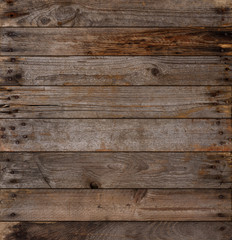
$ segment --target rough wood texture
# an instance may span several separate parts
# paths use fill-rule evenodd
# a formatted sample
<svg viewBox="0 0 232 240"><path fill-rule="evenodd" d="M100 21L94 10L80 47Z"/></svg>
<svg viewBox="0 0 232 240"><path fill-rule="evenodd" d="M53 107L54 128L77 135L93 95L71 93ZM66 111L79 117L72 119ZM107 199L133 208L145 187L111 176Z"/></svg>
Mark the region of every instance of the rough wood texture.
<svg viewBox="0 0 232 240"><path fill-rule="evenodd" d="M126 85L179 85L183 86L188 85L232 85L232 57L206 56L162 56L149 56L131 57L127 56L121 57L118 56L102 57L80 56L77 57L0 57L0 85L30 85L34 86L39 85Z"/></svg>
<svg viewBox="0 0 232 240"><path fill-rule="evenodd" d="M81 153L76 152L68 153L0 153L0 187L3 188L228 188L232 187L232 156L230 152L224 153L207 153L160 153L142 152L138 153L124 152L95 153L91 152Z"/></svg>
<svg viewBox="0 0 232 240"><path fill-rule="evenodd" d="M8 119L2 119L0 122L0 129L1 133L0 146L0 151L232 151L231 136L231 119L210 119L206 120L202 119L111 119L49 119L45 120L33 119L14 120Z"/></svg>
<svg viewBox="0 0 232 240"><path fill-rule="evenodd" d="M185 190L131 189L112 190L112 189L105 190L97 189L76 190L28 189L6 190L0 189L1 206L0 211L0 220L3 221L92 221L180 221L231 221L231 190L213 190L205 189L201 190L191 189Z"/></svg>
<svg viewBox="0 0 232 240"><path fill-rule="evenodd" d="M232 96L231 87L165 87L137 86L123 87L117 86L109 87L88 87L84 86L80 87L70 87L66 86L52 87L25 87L20 86L16 87L1 87L0 112L0 118L94 118L231 118L231 106Z"/></svg>
<svg viewBox="0 0 232 240"><path fill-rule="evenodd" d="M0 36L1 47L0 50L0 55L38 55L44 56L49 55L58 56L79 55L167 55L232 55L232 28L142 28L64 28L60 29L56 28L2 28Z"/></svg>
<svg viewBox="0 0 232 240"><path fill-rule="evenodd" d="M22 222L2 222L0 225L0 230L2 233L0 236L0 240L30 240L34 239L45 240L49 240L53 239L60 240L117 240L142 240L140 239L149 240L205 240L209 239L220 240L230 240L232 233L232 222L226 222L223 223L219 222L54 222L50 223Z"/></svg>
<svg viewBox="0 0 232 240"><path fill-rule="evenodd" d="M142 27L147 26L160 26L158 27L174 26L178 27L183 26L208 26L212 27L225 26L231 26L232 16L231 9L232 5L230 0L206 0L202 1L198 0L157 0L153 1L147 0L142 1L132 0L125 1L121 0L91 0L87 1L83 0L71 0L67 1L63 0L25 0L21 1L13 0L0 0L0 26L37 26L44 27L49 26L53 27L70 26L81 26L85 27L94 26L98 27L106 26L110 27L115 26L129 26L133 27L138 26Z"/></svg>

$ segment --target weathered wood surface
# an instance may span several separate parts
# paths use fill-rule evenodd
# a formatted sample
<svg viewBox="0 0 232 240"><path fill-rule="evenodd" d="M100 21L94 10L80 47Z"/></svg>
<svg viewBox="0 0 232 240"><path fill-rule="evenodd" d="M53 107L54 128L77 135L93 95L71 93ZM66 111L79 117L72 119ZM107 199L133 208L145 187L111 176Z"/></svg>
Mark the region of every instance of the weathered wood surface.
<svg viewBox="0 0 232 240"><path fill-rule="evenodd" d="M232 94L231 87L174 87L128 86L115 86L111 87L93 86L71 87L65 86L27 87L18 86L14 87L0 87L0 118L94 118L231 118L231 108Z"/></svg>
<svg viewBox="0 0 232 240"><path fill-rule="evenodd" d="M135 57L126 56L120 57L118 56L102 57L80 56L77 57L0 57L0 85L91 85L179 85L183 86L188 85L232 85L232 57L206 56L145 56Z"/></svg>
<svg viewBox="0 0 232 240"><path fill-rule="evenodd" d="M3 188L230 188L232 183L232 156L230 152L224 152L218 153L214 152L192 153L162 153L142 152L138 153L128 152L120 152L98 153L94 152L50 153L38 153L0 153L0 187Z"/></svg>
<svg viewBox="0 0 232 240"><path fill-rule="evenodd" d="M231 221L231 189L216 190L202 189L187 189L183 190L173 189L166 190L150 189L110 189L106 190L96 189L75 190L31 189L24 189L6 190L0 189L1 206L0 211L0 220L3 221L92 221L185 221Z"/></svg>
<svg viewBox="0 0 232 240"><path fill-rule="evenodd" d="M205 240L209 239L220 240L230 240L232 233L232 222L151 222L50 222L5 222L0 222L0 232L1 230L0 240L28 240L32 239L47 240L53 239L60 240L117 240L121 239L124 240L142 240L140 239L149 240Z"/></svg>
<svg viewBox="0 0 232 240"><path fill-rule="evenodd" d="M41 119L24 119L20 120L6 119L0 119L0 126L1 135L0 144L0 150L3 151L232 151L231 132L231 119L134 119Z"/></svg>
<svg viewBox="0 0 232 240"><path fill-rule="evenodd" d="M138 26L142 27L147 26L160 26L158 27L174 26L178 27L182 26L208 26L212 27L225 26L231 26L232 18L232 14L231 9L232 5L230 0L206 0L202 1L198 0L172 0L154 1L146 0L142 1L130 0L129 1L117 0L112 1L110 0L91 0L87 1L83 0L36 0L32 1L28 0L19 1L15 0L0 0L0 26L35 26L44 27L48 26L52 27L71 26L94 27L92 26L101 27L103 26L112 27L116 26L121 27L128 26L133 27Z"/></svg>
<svg viewBox="0 0 232 240"><path fill-rule="evenodd" d="M21 55L36 55L44 56L49 55L53 56L94 55L154 55L232 55L232 28L143 28L61 28L2 28L0 38L1 46L0 51L0 55L6 55L10 56Z"/></svg>

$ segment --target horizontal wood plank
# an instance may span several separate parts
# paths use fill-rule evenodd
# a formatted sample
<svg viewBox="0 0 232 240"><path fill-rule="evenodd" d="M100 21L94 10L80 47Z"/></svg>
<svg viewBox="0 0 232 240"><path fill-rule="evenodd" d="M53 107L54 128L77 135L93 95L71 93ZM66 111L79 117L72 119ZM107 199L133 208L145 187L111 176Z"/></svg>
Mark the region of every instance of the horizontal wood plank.
<svg viewBox="0 0 232 240"><path fill-rule="evenodd" d="M66 86L52 87L48 86L44 87L25 87L20 86L16 87L4 87L0 88L1 93L0 106L0 118L98 118L231 118L231 108L232 94L231 87L162 87L126 86L122 87L118 86L109 87L88 87L84 86L80 87L70 87Z"/></svg>
<svg viewBox="0 0 232 240"><path fill-rule="evenodd" d="M174 0L153 1L147 0L142 1L130 0L126 1L120 0L103 0L91 0L87 1L83 0L36 0L32 1L28 0L19 1L11 0L0 0L0 26L16 26L60 27L64 26L75 27L102 27L104 26L111 27L115 26L120 27L129 26L131 27L138 26L142 27L147 26L156 26L161 27L174 26L178 27L182 26L208 26L212 27L225 26L231 26L232 16L231 9L232 5L230 0L206 0L202 1L198 0L181 0L183 1Z"/></svg>
<svg viewBox="0 0 232 240"><path fill-rule="evenodd" d="M232 233L232 222L151 222L51 222L53 223L47 222L0 222L0 230L2 233L0 236L0 240L4 240L35 239L46 240L50 239L65 240L93 240L91 239L100 240L132 240L130 239L139 240L143 239L150 240L204 240L208 239L221 240L230 240Z"/></svg>
<svg viewBox="0 0 232 240"><path fill-rule="evenodd" d="M107 153L101 152L85 152L81 153L77 152L61 153L63 152L42 153L34 152L32 153L0 153L0 187L3 188L228 188L232 187L232 156L230 152L223 152L219 153L215 152L189 153L168 153L140 152L136 153L130 152L111 152Z"/></svg>
<svg viewBox="0 0 232 240"><path fill-rule="evenodd" d="M232 57L206 56L147 56L133 57L126 56L120 57L118 56L102 57L80 56L78 57L0 57L0 85L30 85L34 86L45 85L132 85L205 85L232 85Z"/></svg>
<svg viewBox="0 0 232 240"><path fill-rule="evenodd" d="M3 151L232 151L231 132L231 119L148 119L45 119L24 119L20 120L6 119L0 119L0 126L1 135L0 144L0 150Z"/></svg>
<svg viewBox="0 0 232 240"><path fill-rule="evenodd" d="M232 43L231 45L232 28L143 28L64 28L60 29L56 28L2 28L0 36L1 47L0 50L0 55L6 55L10 56L21 55L37 55L44 56L49 55L53 56L94 55L142 55L228 55L232 55Z"/></svg>
<svg viewBox="0 0 232 240"><path fill-rule="evenodd" d="M192 189L179 190L137 189L125 189L117 190L113 189L103 190L97 189L76 190L30 189L2 190L1 188L0 193L1 204L0 211L0 220L3 221L227 221L231 220L231 189L215 190L204 189L200 190Z"/></svg>

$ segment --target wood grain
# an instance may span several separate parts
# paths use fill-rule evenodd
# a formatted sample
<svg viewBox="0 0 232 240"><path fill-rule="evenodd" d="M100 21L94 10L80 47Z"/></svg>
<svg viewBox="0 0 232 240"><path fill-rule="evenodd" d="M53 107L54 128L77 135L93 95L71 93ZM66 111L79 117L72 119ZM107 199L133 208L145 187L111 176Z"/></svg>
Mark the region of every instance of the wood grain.
<svg viewBox="0 0 232 240"><path fill-rule="evenodd" d="M32 153L0 153L0 187L3 188L228 188L232 187L232 156L230 152L223 152L219 153L215 152L189 153L166 153L140 152L136 153L130 152L111 152L107 153L101 152L74 152L64 153L60 152L42 153L34 152Z"/></svg>
<svg viewBox="0 0 232 240"><path fill-rule="evenodd" d="M2 233L0 236L0 240L17 240L21 239L28 240L33 239L48 240L52 239L61 240L118 240L120 239L125 240L139 240L143 239L148 240L204 240L208 239L221 240L230 240L232 233L232 222L151 222L51 222L53 223L46 222L42 223L30 222L2 222L0 225L0 229Z"/></svg>
<svg viewBox="0 0 232 240"><path fill-rule="evenodd" d="M0 126L1 133L0 146L0 151L232 151L231 136L231 119L167 119L46 119L25 119L21 120L5 119L0 119Z"/></svg>
<svg viewBox="0 0 232 240"><path fill-rule="evenodd" d="M200 190L192 189L180 190L128 189L115 190L115 189L102 190L98 189L75 190L29 189L6 190L0 189L1 206L0 211L0 220L3 221L92 221L185 221L231 221L231 190L213 190L206 189Z"/></svg>
<svg viewBox="0 0 232 240"><path fill-rule="evenodd" d="M108 0L91 0L87 1L83 0L36 0L32 1L28 0L19 1L15 0L0 0L0 26L16 26L60 27L65 26L74 27L115 27L113 26L121 27L128 26L133 27L138 26L142 27L147 26L152 27L156 26L160 27L175 26L175 27L204 26L216 27L221 26L231 26L232 16L231 9L232 5L230 0L206 0L202 1L198 0L184 0L180 1L176 0L165 0L161 1L157 0L153 1L147 0L142 1L130 0L126 1L120 0L116 0L112 1Z"/></svg>
<svg viewBox="0 0 232 240"><path fill-rule="evenodd" d="M94 55L135 55L211 55L232 55L232 43L231 45L232 28L73 28L64 28L60 29L56 28L2 28L0 36L1 47L0 50L0 55L9 55L7 56L23 55L44 56L49 55L53 56Z"/></svg>
<svg viewBox="0 0 232 240"><path fill-rule="evenodd" d="M231 108L232 94L231 87L160 87L128 86L99 87L95 86L69 87L65 86L27 87L18 86L14 87L4 87L0 88L1 93L0 106L0 118L98 118L231 118Z"/></svg>
<svg viewBox="0 0 232 240"><path fill-rule="evenodd" d="M41 85L115 85L179 85L183 86L188 85L232 85L232 57L206 56L142 56L138 57L122 56L99 57L83 56L78 57L0 57L0 85L30 85L34 86Z"/></svg>

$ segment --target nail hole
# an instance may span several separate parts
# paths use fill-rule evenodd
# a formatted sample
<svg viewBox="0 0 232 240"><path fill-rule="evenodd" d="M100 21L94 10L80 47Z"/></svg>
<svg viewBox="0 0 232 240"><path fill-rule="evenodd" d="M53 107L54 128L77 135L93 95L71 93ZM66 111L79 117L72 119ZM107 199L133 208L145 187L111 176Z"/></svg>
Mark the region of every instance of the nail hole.
<svg viewBox="0 0 232 240"><path fill-rule="evenodd" d="M16 198L18 196L14 193L12 193L11 196L12 198Z"/></svg>
<svg viewBox="0 0 232 240"><path fill-rule="evenodd" d="M224 231L225 229L225 227L223 226L222 227L221 226L219 230L221 231Z"/></svg>
<svg viewBox="0 0 232 240"><path fill-rule="evenodd" d="M1 127L1 131L5 131L5 128L3 127Z"/></svg>
<svg viewBox="0 0 232 240"><path fill-rule="evenodd" d="M11 130L15 130L15 127L14 126L10 126L10 127Z"/></svg>
<svg viewBox="0 0 232 240"><path fill-rule="evenodd" d="M21 143L17 140L14 142L17 144Z"/></svg>
<svg viewBox="0 0 232 240"><path fill-rule="evenodd" d="M22 126L26 126L26 123L22 122L24 123L21 123Z"/></svg>
<svg viewBox="0 0 232 240"><path fill-rule="evenodd" d="M225 198L224 195L219 195L218 198L220 199L224 199Z"/></svg>
<svg viewBox="0 0 232 240"><path fill-rule="evenodd" d="M98 187L97 183L93 182L90 183L90 188L93 189L98 189Z"/></svg>
<svg viewBox="0 0 232 240"><path fill-rule="evenodd" d="M27 135L23 135L23 138L27 138L28 136Z"/></svg>
<svg viewBox="0 0 232 240"><path fill-rule="evenodd" d="M11 217L15 217L17 215L15 213L11 213L10 215Z"/></svg>
<svg viewBox="0 0 232 240"><path fill-rule="evenodd" d="M218 217L224 217L224 214L222 213L218 213Z"/></svg>

